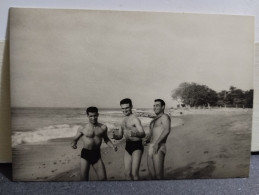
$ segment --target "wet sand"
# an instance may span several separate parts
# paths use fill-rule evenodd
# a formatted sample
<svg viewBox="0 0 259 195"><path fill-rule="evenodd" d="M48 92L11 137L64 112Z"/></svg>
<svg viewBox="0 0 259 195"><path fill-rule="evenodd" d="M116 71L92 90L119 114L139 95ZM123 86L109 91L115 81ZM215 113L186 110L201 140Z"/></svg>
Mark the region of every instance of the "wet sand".
<svg viewBox="0 0 259 195"><path fill-rule="evenodd" d="M252 114L252 110L240 109L233 109L233 111L212 111L183 113L183 115L172 117L172 124L177 124L172 129L167 141L167 152L165 160L165 179L181 179L204 178L248 177L250 160L251 138ZM80 155L81 147L80 142L78 149L74 150L70 147L70 139L60 139L38 144L23 145L13 149L13 171L14 175L13 179L16 181L75 181L80 180ZM124 180L124 172L123 159L125 142L123 141L118 143L118 151L114 152L110 147L102 148L102 157L106 168L108 180ZM148 146L145 146L140 168L140 176L143 181L149 179L146 160ZM97 180L92 168L90 171L90 180Z"/></svg>

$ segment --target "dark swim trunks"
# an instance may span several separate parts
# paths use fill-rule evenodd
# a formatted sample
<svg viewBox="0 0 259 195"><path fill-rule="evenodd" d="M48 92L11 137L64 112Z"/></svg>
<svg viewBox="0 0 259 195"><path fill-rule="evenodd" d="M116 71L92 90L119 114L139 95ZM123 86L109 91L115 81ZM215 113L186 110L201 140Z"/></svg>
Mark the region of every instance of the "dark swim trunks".
<svg viewBox="0 0 259 195"><path fill-rule="evenodd" d="M126 143L125 149L131 156L132 154L135 150L141 150L143 153L144 148L141 140L139 141L133 141L127 140Z"/></svg>
<svg viewBox="0 0 259 195"><path fill-rule="evenodd" d="M83 148L81 152L81 158L85 159L87 161L91 164L95 164L101 157L100 149L94 150L90 150Z"/></svg>

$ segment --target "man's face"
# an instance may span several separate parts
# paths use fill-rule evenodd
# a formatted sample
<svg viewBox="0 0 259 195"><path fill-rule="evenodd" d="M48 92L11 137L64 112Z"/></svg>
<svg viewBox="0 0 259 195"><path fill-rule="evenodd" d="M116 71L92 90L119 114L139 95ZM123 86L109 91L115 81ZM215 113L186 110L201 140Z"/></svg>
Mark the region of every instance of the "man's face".
<svg viewBox="0 0 259 195"><path fill-rule="evenodd" d="M164 112L164 109L165 107L161 105L161 102L157 101L155 102L154 103L153 108L156 115L157 115Z"/></svg>
<svg viewBox="0 0 259 195"><path fill-rule="evenodd" d="M132 112L132 106L131 108L130 104L122 104L121 107L122 111L125 116L129 116Z"/></svg>
<svg viewBox="0 0 259 195"><path fill-rule="evenodd" d="M89 112L89 114L87 115L89 119L89 122L92 124L97 124L98 120L98 113L93 112Z"/></svg>

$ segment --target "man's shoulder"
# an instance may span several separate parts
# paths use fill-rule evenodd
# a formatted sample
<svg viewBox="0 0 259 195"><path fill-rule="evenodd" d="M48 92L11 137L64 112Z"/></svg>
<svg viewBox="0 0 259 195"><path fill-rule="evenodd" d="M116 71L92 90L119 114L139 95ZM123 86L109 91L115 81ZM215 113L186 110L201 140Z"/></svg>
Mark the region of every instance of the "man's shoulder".
<svg viewBox="0 0 259 195"><path fill-rule="evenodd" d="M84 129L89 129L90 128L90 124L88 124L90 123L86 124L83 126L81 127Z"/></svg>
<svg viewBox="0 0 259 195"><path fill-rule="evenodd" d="M130 116L132 118L137 118L137 116L136 115L132 113Z"/></svg>
<svg viewBox="0 0 259 195"><path fill-rule="evenodd" d="M132 120L135 121L140 121L140 119L134 114L132 114L131 117Z"/></svg>
<svg viewBox="0 0 259 195"><path fill-rule="evenodd" d="M89 124L84 124L86 125L82 125L80 128L80 131L83 132L90 130L91 128Z"/></svg>
<svg viewBox="0 0 259 195"><path fill-rule="evenodd" d="M171 120L171 118L168 114L164 113L161 117L162 120Z"/></svg>
<svg viewBox="0 0 259 195"><path fill-rule="evenodd" d="M126 117L123 118L122 122L130 122L134 121L138 119L136 115L132 114L130 116Z"/></svg>
<svg viewBox="0 0 259 195"><path fill-rule="evenodd" d="M81 132L85 129L86 129L86 126L88 125L81 125L78 127L78 131Z"/></svg>
<svg viewBox="0 0 259 195"><path fill-rule="evenodd" d="M106 130L107 128L107 126L105 124L99 123L99 125L102 130Z"/></svg>

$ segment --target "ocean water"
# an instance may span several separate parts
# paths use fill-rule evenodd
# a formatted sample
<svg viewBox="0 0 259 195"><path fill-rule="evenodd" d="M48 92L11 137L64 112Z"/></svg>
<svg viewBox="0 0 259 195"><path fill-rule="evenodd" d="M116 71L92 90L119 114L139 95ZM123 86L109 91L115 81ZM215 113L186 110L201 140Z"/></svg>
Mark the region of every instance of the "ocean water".
<svg viewBox="0 0 259 195"><path fill-rule="evenodd" d="M67 138L75 136L77 131L79 127L84 125L88 123L88 119L85 112L85 108L12 108L12 146L16 147L21 144L34 143L38 143L43 142L54 139L63 138ZM108 128L108 132L113 128L118 127L122 121L123 115L120 109L99 109L99 122L105 124ZM145 117L139 117L143 125L150 124L151 118Z"/></svg>

